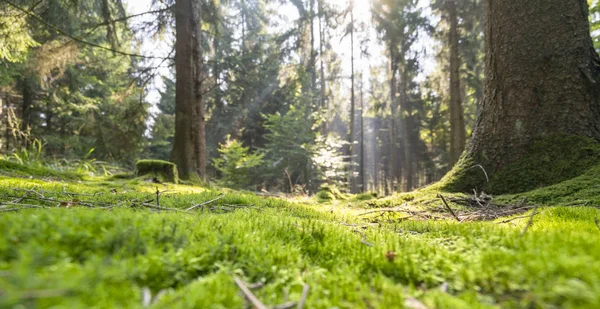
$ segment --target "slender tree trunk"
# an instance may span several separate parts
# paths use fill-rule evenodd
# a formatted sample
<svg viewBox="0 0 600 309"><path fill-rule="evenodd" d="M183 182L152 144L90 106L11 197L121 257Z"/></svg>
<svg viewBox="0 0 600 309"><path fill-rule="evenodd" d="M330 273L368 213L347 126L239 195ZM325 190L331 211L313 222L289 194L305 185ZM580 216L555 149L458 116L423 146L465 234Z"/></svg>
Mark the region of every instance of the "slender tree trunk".
<svg viewBox="0 0 600 309"><path fill-rule="evenodd" d="M390 66L390 104L391 116L389 120L390 139L389 154L390 165L391 171L389 179L393 192L396 186L399 182L400 178L400 167L398 160L399 156L396 120L398 116L397 111L397 89L396 91L397 83L396 74L398 71L398 63L395 49L396 47L393 41L390 44L389 56Z"/></svg>
<svg viewBox="0 0 600 309"><path fill-rule="evenodd" d="M400 117L402 120L403 130L403 148L404 152L403 161L403 180L404 191L411 191L414 187L413 151L413 139L412 137L414 128L412 124L412 111L408 101L407 88L408 76L406 68L400 68L400 81L399 85L400 101L400 106L402 110L402 114ZM403 59L404 55L400 58Z"/></svg>
<svg viewBox="0 0 600 309"><path fill-rule="evenodd" d="M360 97L360 112L359 116L360 122L360 160L359 167L361 183L361 192L366 192L367 184L366 178L365 163L365 154L364 147L365 149L364 136L364 104L363 81L362 74L361 73L359 93Z"/></svg>
<svg viewBox="0 0 600 309"><path fill-rule="evenodd" d="M355 149L354 144L355 109L355 87L354 64L354 4L353 0L350 0L350 14L351 18L350 27L350 40L351 48L350 46L351 60L351 73L350 77L351 81L351 101L349 137L349 153L351 165L350 168L350 178L351 190L353 193L357 191L356 186L357 181L354 176L354 161L355 163L354 154Z"/></svg>
<svg viewBox="0 0 600 309"><path fill-rule="evenodd" d="M319 21L318 25L320 38L319 41L320 72L320 107L325 113L325 119L321 127L323 136L327 134L328 117L327 116L329 111L328 110L326 95L325 65L325 52L324 48L325 42L325 26L323 25L324 21L323 22L324 17L323 0L318 0L319 17Z"/></svg>
<svg viewBox="0 0 600 309"><path fill-rule="evenodd" d="M32 116L31 113L34 103L34 95L35 95L32 81L27 77L23 79L22 90L22 100L21 128L20 128L22 132L30 132ZM28 147L30 140L31 136L28 136L23 139L22 144L23 147Z"/></svg>
<svg viewBox="0 0 600 309"><path fill-rule="evenodd" d="M316 60L315 37L315 25L314 27L315 19L315 0L310 0L310 13L309 11L310 17L310 60L309 66L311 82L310 89L310 93L311 99L310 97L311 108L316 98Z"/></svg>
<svg viewBox="0 0 600 309"><path fill-rule="evenodd" d="M485 38L486 44L484 97L476 125L467 150L468 157L483 165L490 175L524 156L532 143L546 136L556 134L568 134L588 137L600 140L599 68L600 60L593 47L588 19L588 9L586 0L545 0L507 1L485 0Z"/></svg>
<svg viewBox="0 0 600 309"><path fill-rule="evenodd" d="M449 40L450 50L450 104L449 108L450 112L450 124L451 128L450 149L451 161L453 163L457 162L465 147L466 134L465 127L463 110L461 101L460 78L459 72L460 68L459 52L458 17L456 4L456 0L447 0L450 22Z"/></svg>
<svg viewBox="0 0 600 309"><path fill-rule="evenodd" d="M196 167L196 171L199 177L204 181L206 174L206 148L205 125L205 109L203 95L204 89L203 84L206 74L203 63L202 37L202 33L200 15L201 5L200 0L192 0L192 19L194 44L193 49L195 67L194 74L194 110L195 108L193 124L194 140Z"/></svg>
<svg viewBox="0 0 600 309"><path fill-rule="evenodd" d="M195 99L194 52L193 26L192 19L192 0L177 0L175 4L176 28L176 57L175 61L176 71L176 107L175 130L173 150L171 156L171 160L178 165L179 175L182 179L188 179L196 172L195 156L193 124L195 111L194 106Z"/></svg>

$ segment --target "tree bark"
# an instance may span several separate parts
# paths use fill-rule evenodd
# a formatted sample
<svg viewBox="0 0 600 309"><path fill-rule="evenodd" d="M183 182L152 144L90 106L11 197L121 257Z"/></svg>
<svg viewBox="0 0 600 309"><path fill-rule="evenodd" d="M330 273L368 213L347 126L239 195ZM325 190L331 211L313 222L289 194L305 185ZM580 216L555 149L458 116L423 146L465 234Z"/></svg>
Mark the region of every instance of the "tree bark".
<svg viewBox="0 0 600 309"><path fill-rule="evenodd" d="M450 23L449 39L450 51L450 104L449 103L451 135L450 148L451 162L456 164L465 147L466 133L463 109L461 99L460 77L459 72L460 68L459 49L458 18L456 0L448 0L447 3L449 15Z"/></svg>
<svg viewBox="0 0 600 309"><path fill-rule="evenodd" d="M356 185L357 187L357 182L354 176L354 161L355 163L354 154L354 145L355 109L355 86L354 63L354 8L354 4L353 0L350 0L350 11L351 21L350 26L351 58L351 73L350 77L351 81L351 105L349 131L349 155L351 164L350 167L350 180L351 192L353 193L357 192Z"/></svg>
<svg viewBox="0 0 600 309"><path fill-rule="evenodd" d="M323 6L323 0L317 0L319 13L318 19L319 39L319 47L320 69L320 98L319 103L321 110L325 111L325 118L321 127L321 131L324 136L328 135L327 134L328 126L328 106L326 96L325 63L325 53L324 49L325 43L325 27L324 23L325 14Z"/></svg>
<svg viewBox="0 0 600 309"><path fill-rule="evenodd" d="M414 129L412 122L412 109L408 100L408 96L407 92L408 88L408 73L404 64L400 71L399 89L401 113L400 118L402 121L402 128L403 150L404 154L403 159L403 188L405 192L411 191L414 187L413 150L413 139L412 137ZM404 59L404 50L401 54L400 59Z"/></svg>
<svg viewBox="0 0 600 309"><path fill-rule="evenodd" d="M588 19L588 8L585 0L548 0L508 1L486 0L485 15L486 19L485 34L486 48L484 97L476 125L467 150L467 157L484 166L488 173L492 173L523 157L532 143L546 136L557 134L567 134L589 137L600 141L599 66L600 60L593 47Z"/></svg>
<svg viewBox="0 0 600 309"><path fill-rule="evenodd" d="M398 143L396 120L398 116L397 111L397 90L396 92L397 82L396 74L398 71L398 62L395 42L391 41L389 49L390 65L390 108L391 116L389 120L390 139L389 154L389 161L391 169L389 180L391 185L391 191L395 191L401 175L400 171Z"/></svg>
<svg viewBox="0 0 600 309"><path fill-rule="evenodd" d="M204 91L203 82L207 74L204 69L202 43L202 33L200 15L201 5L200 0L192 0L192 15L194 59L195 66L194 73L194 118L193 123L194 147L196 168L196 172L203 181L206 175L206 148L205 125L205 108L203 96Z"/></svg>
<svg viewBox="0 0 600 309"><path fill-rule="evenodd" d="M194 106L195 99L194 52L193 27L192 17L192 0L177 0L175 4L176 28L176 55L175 59L176 73L176 105L175 130L173 150L171 156L171 161L177 164L180 178L184 179L188 179L194 174L196 165L194 159L195 156L193 124L195 111Z"/></svg>
<svg viewBox="0 0 600 309"><path fill-rule="evenodd" d="M360 100L360 110L359 114L360 124L360 132L359 130L360 138L360 151L359 172L359 176L361 184L360 191L365 193L367 190L366 170L365 163L365 153L364 149L365 145L364 138L364 96L363 89L364 85L362 75L361 73L360 78L359 90Z"/></svg>

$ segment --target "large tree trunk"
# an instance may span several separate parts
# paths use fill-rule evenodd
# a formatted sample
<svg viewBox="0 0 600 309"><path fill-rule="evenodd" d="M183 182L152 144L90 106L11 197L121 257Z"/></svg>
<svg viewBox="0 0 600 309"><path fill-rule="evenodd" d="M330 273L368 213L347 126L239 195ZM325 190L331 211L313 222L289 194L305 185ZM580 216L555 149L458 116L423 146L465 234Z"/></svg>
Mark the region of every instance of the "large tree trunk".
<svg viewBox="0 0 600 309"><path fill-rule="evenodd" d="M532 143L546 136L557 134L569 134L600 139L600 110L598 86L598 56L593 48L588 20L588 8L585 0L545 0L509 1L485 0L486 16L485 36L486 44L484 97L474 132L467 150L467 158L472 158L475 164L482 164L490 175L509 164L523 157Z"/></svg>
<svg viewBox="0 0 600 309"><path fill-rule="evenodd" d="M195 99L194 52L193 26L192 19L192 7L191 0L177 0L175 4L176 26L176 57L175 61L176 69L176 109L175 130L173 150L171 156L171 160L178 165L179 175L182 179L188 179L195 173L196 167L194 159L195 156L193 124L195 111L194 106Z"/></svg>
<svg viewBox="0 0 600 309"><path fill-rule="evenodd" d="M451 138L450 143L450 152L452 163L457 162L465 147L466 134L463 111L461 100L460 76L459 71L460 67L459 52L458 17L456 4L456 0L447 1L450 23L449 39L450 51L450 102L449 106L450 114Z"/></svg>

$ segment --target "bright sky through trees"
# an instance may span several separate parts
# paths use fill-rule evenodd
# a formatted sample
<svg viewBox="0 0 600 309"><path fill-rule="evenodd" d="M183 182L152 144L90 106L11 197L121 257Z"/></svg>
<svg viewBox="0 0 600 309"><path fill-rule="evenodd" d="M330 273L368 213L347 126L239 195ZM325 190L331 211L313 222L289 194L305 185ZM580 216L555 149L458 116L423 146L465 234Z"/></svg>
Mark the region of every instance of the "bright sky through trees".
<svg viewBox="0 0 600 309"><path fill-rule="evenodd" d="M366 40L363 49L369 55L361 55L359 42L355 42L355 71L364 72L365 78L364 82L368 84L367 76L370 66L379 65L385 62L386 58L382 44L378 39L373 27L370 10L372 4L370 0L355 0L355 14L356 24L364 23L366 31ZM423 33L414 46L414 50L420 51L422 71L417 80L424 80L427 75L433 71L435 66L433 41L428 34ZM163 56L169 53L173 39L171 33L161 39L140 35L138 39L141 43L141 52L150 55ZM350 76L350 41L348 36L342 38L341 28L336 35L336 39L332 40L332 47L340 56L342 63L343 76ZM270 4L277 7L275 11L281 13L283 20L281 24L292 28L295 24L291 22L298 18L297 9L291 4L287 2L283 4L277 3ZM152 0L127 0L127 6L130 14L137 14L150 11ZM150 103L156 103L159 98L158 90L164 86L160 77L154 79L154 86L149 89L147 98ZM419 1L419 8L430 18L436 18L431 14L430 5L430 0ZM349 6L348 0L327 0L341 10ZM132 20L133 24L152 20L153 15L143 15ZM170 76L171 72L169 68L164 65L159 69L160 75ZM157 65L161 60L149 59L148 63ZM349 88L349 81L345 81L344 85ZM319 38L318 30L314 37ZM153 113L157 110L153 108Z"/></svg>

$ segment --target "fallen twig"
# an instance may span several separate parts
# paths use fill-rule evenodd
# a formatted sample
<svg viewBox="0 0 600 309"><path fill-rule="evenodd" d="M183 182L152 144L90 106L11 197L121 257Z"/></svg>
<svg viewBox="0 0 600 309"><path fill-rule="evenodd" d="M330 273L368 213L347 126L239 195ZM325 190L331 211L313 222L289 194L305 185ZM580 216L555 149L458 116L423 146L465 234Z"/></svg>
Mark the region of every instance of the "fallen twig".
<svg viewBox="0 0 600 309"><path fill-rule="evenodd" d="M486 180L488 183L489 185L489 178L487 173L481 164L478 164L474 165L466 169L465 171L477 167L481 168L481 169L484 173Z"/></svg>
<svg viewBox="0 0 600 309"><path fill-rule="evenodd" d="M163 207L152 204L144 203L142 203L138 205L141 205L150 208L161 210L170 211L174 211L183 212L183 210L175 208L171 208Z"/></svg>
<svg viewBox="0 0 600 309"><path fill-rule="evenodd" d="M523 237L529 228L533 223L533 218L536 214L537 213L538 205L536 205L533 210L532 215L531 213L530 218L527 224L521 234Z"/></svg>
<svg viewBox="0 0 600 309"><path fill-rule="evenodd" d="M216 201L226 196L223 194L219 196L218 197L213 199L199 204L193 205L193 206L186 209L185 211L189 211L199 207L201 207Z"/></svg>
<svg viewBox="0 0 600 309"><path fill-rule="evenodd" d="M596 226L600 231L600 222L598 218L594 218L594 221Z"/></svg>
<svg viewBox="0 0 600 309"><path fill-rule="evenodd" d="M440 197L446 207L453 216L458 222L462 222L461 221L455 213L448 204L443 196L444 195L438 194L438 197Z"/></svg>
<svg viewBox="0 0 600 309"><path fill-rule="evenodd" d="M383 212L383 213L390 212L402 212L406 213L408 211L397 208L380 208L382 209L373 210L362 213L357 216L362 216L374 213L378 213Z"/></svg>
<svg viewBox="0 0 600 309"><path fill-rule="evenodd" d="M233 279L236 284L244 294L247 300L257 309L268 309L250 290L244 283L243 281L236 276L234 276Z"/></svg>
<svg viewBox="0 0 600 309"><path fill-rule="evenodd" d="M290 309L296 307L297 303L295 302L287 302L285 303L273 306L273 309Z"/></svg>
<svg viewBox="0 0 600 309"><path fill-rule="evenodd" d="M307 297L309 292L309 288L310 288L308 284L304 284L301 298L298 304L298 309L303 309L305 305Z"/></svg>
<svg viewBox="0 0 600 309"><path fill-rule="evenodd" d="M507 223L511 222L518 219L526 218L530 217L530 215L527 215L523 216L519 216L509 219L498 222L497 222L498 224Z"/></svg>
<svg viewBox="0 0 600 309"><path fill-rule="evenodd" d="M370 247L373 247L374 245L374 244L367 241L367 237L366 234L361 231L354 229L356 230L352 230L352 231L357 233L361 235L362 236L361 243Z"/></svg>

